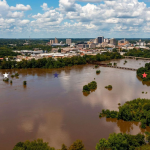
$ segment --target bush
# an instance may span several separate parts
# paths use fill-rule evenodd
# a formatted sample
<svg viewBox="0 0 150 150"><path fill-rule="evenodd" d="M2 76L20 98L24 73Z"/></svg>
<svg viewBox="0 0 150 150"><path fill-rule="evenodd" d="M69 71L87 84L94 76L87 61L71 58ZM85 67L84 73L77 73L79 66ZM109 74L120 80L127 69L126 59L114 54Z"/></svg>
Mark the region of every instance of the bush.
<svg viewBox="0 0 150 150"><path fill-rule="evenodd" d="M15 73L15 76L18 77L20 75L17 73Z"/></svg>
<svg viewBox="0 0 150 150"><path fill-rule="evenodd" d="M12 80L10 82L12 85Z"/></svg>
<svg viewBox="0 0 150 150"><path fill-rule="evenodd" d="M112 66L112 63L110 63L106 65L111 66Z"/></svg>
<svg viewBox="0 0 150 150"><path fill-rule="evenodd" d="M90 82L92 83L88 83L88 88L89 86L90 90L98 88L97 87L97 83L94 81Z"/></svg>
<svg viewBox="0 0 150 150"><path fill-rule="evenodd" d="M8 82L9 80L9 78L7 78L3 79L4 82Z"/></svg>
<svg viewBox="0 0 150 150"><path fill-rule="evenodd" d="M99 70L97 70L96 73L98 74L102 71Z"/></svg>
<svg viewBox="0 0 150 150"><path fill-rule="evenodd" d="M23 85L27 85L27 81L23 81Z"/></svg>
<svg viewBox="0 0 150 150"><path fill-rule="evenodd" d="M118 65L116 64L118 63L114 63L114 66Z"/></svg>
<svg viewBox="0 0 150 150"><path fill-rule="evenodd" d="M112 85L107 85L109 86L105 86L105 88L112 89Z"/></svg>
<svg viewBox="0 0 150 150"><path fill-rule="evenodd" d="M146 119L142 119L141 122L141 128L145 129L146 127Z"/></svg>
<svg viewBox="0 0 150 150"><path fill-rule="evenodd" d="M148 103L144 105L143 108L144 109L147 111L149 111L150 109L150 103Z"/></svg>
<svg viewBox="0 0 150 150"><path fill-rule="evenodd" d="M84 145L81 140L76 140L69 148L69 150L85 150Z"/></svg>
<svg viewBox="0 0 150 150"><path fill-rule="evenodd" d="M49 146L48 147L48 143L44 142L43 141L42 139L38 139L36 142L36 140L31 142L30 141L22 142L17 143L13 149L14 150L54 150L56 149Z"/></svg>
<svg viewBox="0 0 150 150"><path fill-rule="evenodd" d="M95 65L95 68L98 68L99 66L100 65Z"/></svg>
<svg viewBox="0 0 150 150"><path fill-rule="evenodd" d="M114 133L109 135L108 140L107 140L104 138L100 139L96 146L96 150L109 150L107 149L112 150L135 150L135 148L136 148L144 144L145 144L144 137L145 136L141 134L133 135L127 134L117 133L119 134Z"/></svg>
<svg viewBox="0 0 150 150"><path fill-rule="evenodd" d="M84 85L83 88L83 92L90 91L90 89L88 85Z"/></svg>
<svg viewBox="0 0 150 150"><path fill-rule="evenodd" d="M15 75L11 75L12 79L14 76Z"/></svg>

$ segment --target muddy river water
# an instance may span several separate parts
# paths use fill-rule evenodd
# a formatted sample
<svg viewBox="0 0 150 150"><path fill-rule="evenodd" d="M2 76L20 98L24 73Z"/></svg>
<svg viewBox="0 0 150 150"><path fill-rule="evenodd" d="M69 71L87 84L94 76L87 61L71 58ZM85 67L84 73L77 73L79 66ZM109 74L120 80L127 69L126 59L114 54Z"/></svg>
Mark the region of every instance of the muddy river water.
<svg viewBox="0 0 150 150"><path fill-rule="evenodd" d="M63 143L69 146L77 139L81 139L85 146L86 150L94 150L96 145L101 138L108 138L109 134L114 132L118 133L120 132L134 134L145 132L139 128L140 123L134 122L126 122L113 119L99 118L99 114L102 109L118 110L118 103L124 104L124 102L138 98L150 98L150 86L143 84L136 76L136 71L125 70L112 68L100 67L101 73L96 76L96 69L93 69L95 65L82 65L80 66L76 66L58 69L28 69L0 70L0 150L12 150L15 144L21 141L32 140L42 138L45 142L49 142L50 147L60 148ZM126 59L128 61L124 66L124 60L114 60L109 62L116 62L118 66L122 66L136 69L143 66L149 61L142 60ZM82 92L83 85L87 84L95 79L97 83L97 89L86 97ZM17 71L20 75L19 78L12 78L13 84L3 82L3 75L6 71L10 75ZM104 88L104 87L110 84L114 87L111 91ZM27 86L23 87L23 80L27 80ZM54 78L54 73L59 73L58 78ZM146 94L142 94L142 91L149 92ZM150 130L147 126L147 130L150 131Z"/></svg>

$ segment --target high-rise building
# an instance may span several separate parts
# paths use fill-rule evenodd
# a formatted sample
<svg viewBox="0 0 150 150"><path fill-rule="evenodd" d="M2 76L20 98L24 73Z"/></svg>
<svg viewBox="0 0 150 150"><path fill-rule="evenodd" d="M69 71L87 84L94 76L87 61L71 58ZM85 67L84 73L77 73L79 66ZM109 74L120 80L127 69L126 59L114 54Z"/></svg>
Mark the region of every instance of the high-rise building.
<svg viewBox="0 0 150 150"><path fill-rule="evenodd" d="M66 44L71 45L72 40L70 39L66 39Z"/></svg>
<svg viewBox="0 0 150 150"><path fill-rule="evenodd" d="M94 42L92 43L96 43L94 44L98 43L98 38L94 39Z"/></svg>
<svg viewBox="0 0 150 150"><path fill-rule="evenodd" d="M105 42L109 43L109 39L104 39L104 43Z"/></svg>
<svg viewBox="0 0 150 150"><path fill-rule="evenodd" d="M110 42L110 44L116 45L117 43L116 39L113 38L109 40Z"/></svg>
<svg viewBox="0 0 150 150"><path fill-rule="evenodd" d="M58 43L58 41L56 37L55 38L55 42L53 43Z"/></svg>
<svg viewBox="0 0 150 150"><path fill-rule="evenodd" d="M54 43L54 40L50 40L50 45Z"/></svg>
<svg viewBox="0 0 150 150"><path fill-rule="evenodd" d="M97 36L98 42L99 43L105 42L104 41L104 37L102 36L98 37Z"/></svg>

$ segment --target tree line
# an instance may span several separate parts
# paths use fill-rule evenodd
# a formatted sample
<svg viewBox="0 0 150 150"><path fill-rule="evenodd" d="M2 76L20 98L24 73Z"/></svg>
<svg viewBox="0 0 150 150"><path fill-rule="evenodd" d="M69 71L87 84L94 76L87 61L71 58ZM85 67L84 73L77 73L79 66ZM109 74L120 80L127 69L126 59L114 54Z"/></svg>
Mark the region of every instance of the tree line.
<svg viewBox="0 0 150 150"><path fill-rule="evenodd" d="M125 56L132 56L139 57L150 58L150 51L149 50L137 49L139 50L135 49L132 49L134 50L129 50L126 54L125 52Z"/></svg>
<svg viewBox="0 0 150 150"><path fill-rule="evenodd" d="M96 145L95 149L98 150L145 150L150 148L150 134L149 132L145 132L145 135L140 134L134 135L118 133L119 134L114 133L109 135L108 140L107 140L104 138L100 139L98 143ZM42 139L38 139L38 140L22 142L18 142L14 147L13 150L56 150L55 148L48 145L49 144L45 142L44 143ZM76 140L72 145L68 147L64 144L62 144L61 149L58 150L85 150L84 144L83 144L81 140ZM148 144L146 144L145 140L145 138L147 142L148 140Z"/></svg>
<svg viewBox="0 0 150 150"><path fill-rule="evenodd" d="M119 59L123 57L118 53L104 53L106 54L89 55L84 55L83 57L79 56L75 56L70 58L64 57L66 58L58 58L56 61L55 59L50 57L51 58L44 58L36 60L35 59L27 60L23 60L19 62L10 59L9 58L7 62L5 59L2 61L0 61L0 69L4 69L23 68L62 68L66 66L80 65L83 64L90 63L98 61L103 61L113 59Z"/></svg>

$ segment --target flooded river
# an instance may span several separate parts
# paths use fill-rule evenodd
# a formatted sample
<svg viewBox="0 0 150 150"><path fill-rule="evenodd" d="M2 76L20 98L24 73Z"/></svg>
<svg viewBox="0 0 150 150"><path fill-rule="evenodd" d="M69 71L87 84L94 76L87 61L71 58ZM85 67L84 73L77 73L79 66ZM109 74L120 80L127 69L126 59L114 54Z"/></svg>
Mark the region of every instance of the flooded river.
<svg viewBox="0 0 150 150"><path fill-rule="evenodd" d="M118 103L124 104L127 101L139 98L150 98L150 86L144 85L136 76L136 71L125 70L105 67L98 67L101 71L100 75L96 75L96 69L93 69L95 65L82 65L80 66L76 66L60 69L42 69L0 70L0 150L12 150L15 144L21 141L32 140L42 138L45 142L49 142L50 146L59 149L63 143L69 146L77 139L81 139L85 146L86 150L94 150L96 145L101 138L108 138L109 134L114 132L118 133L121 132L133 134L145 132L139 128L139 123L135 122L126 122L113 119L99 118L99 114L102 109L118 110ZM125 59L128 61L124 66L124 60L119 60L109 61L113 63L116 62L118 66L133 68L137 69L150 61L142 60ZM94 77L97 84L97 89L86 97L82 92L83 85L87 84L92 81L94 81ZM13 84L11 85L2 81L4 72L11 74L17 72L20 74L19 78L12 78ZM111 84L114 88L110 91L104 88L104 87ZM27 80L27 86L23 87L23 81ZM59 73L58 78L54 78L54 73ZM149 92L146 94L142 94L142 91ZM148 127L147 131L150 131Z"/></svg>

